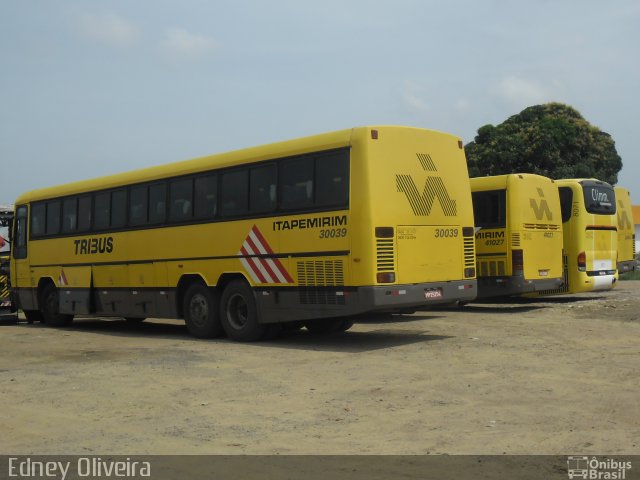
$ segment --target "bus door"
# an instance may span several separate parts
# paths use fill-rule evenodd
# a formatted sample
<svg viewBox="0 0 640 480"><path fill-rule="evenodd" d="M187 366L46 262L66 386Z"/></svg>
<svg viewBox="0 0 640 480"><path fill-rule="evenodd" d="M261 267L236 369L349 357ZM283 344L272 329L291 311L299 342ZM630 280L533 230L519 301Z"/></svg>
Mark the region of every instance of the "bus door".
<svg viewBox="0 0 640 480"><path fill-rule="evenodd" d="M35 282L31 274L30 263L28 255L27 227L28 223L28 209L27 205L21 205L16 207L16 212L14 222L12 241L11 279L13 290L17 296L20 308L24 310L35 310L38 308L35 296L36 287Z"/></svg>

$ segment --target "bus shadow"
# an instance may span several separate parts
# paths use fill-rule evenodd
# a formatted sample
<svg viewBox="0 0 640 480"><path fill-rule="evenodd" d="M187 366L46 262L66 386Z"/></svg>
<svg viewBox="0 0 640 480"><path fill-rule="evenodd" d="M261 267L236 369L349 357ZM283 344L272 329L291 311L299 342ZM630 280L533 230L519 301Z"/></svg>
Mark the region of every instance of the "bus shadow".
<svg viewBox="0 0 640 480"><path fill-rule="evenodd" d="M152 320L138 323L131 323L124 320L82 319L75 319L72 324L64 328L65 331L80 331L115 336L147 336L156 338L179 339L188 339L193 338L188 333L184 324L176 323L156 323Z"/></svg>
<svg viewBox="0 0 640 480"><path fill-rule="evenodd" d="M265 340L249 344L262 347L358 353L417 343L444 340L454 337L441 335L430 335L423 331L390 328L363 332L353 330L346 332L325 334L311 333L305 329L291 332L284 331L274 339ZM184 324L176 323L154 323L153 320L133 324L124 320L76 319L70 326L58 329L67 332L86 332L115 337L147 337L156 339L179 340L210 343L214 346L221 343L228 343L233 342L227 338L201 339L194 338L188 333ZM27 325L31 328L50 328L42 324Z"/></svg>
<svg viewBox="0 0 640 480"><path fill-rule="evenodd" d="M459 308L458 311L462 312L477 313L486 313L505 314L509 315L512 314L525 313L533 311L546 309L546 306L538 305L523 306L510 304L497 304L494 303L490 304L475 304L471 305L469 304Z"/></svg>
<svg viewBox="0 0 640 480"><path fill-rule="evenodd" d="M517 299L517 302L524 304L530 303L557 304L561 304L574 303L588 301L594 301L603 300L608 297L602 296L596 296L590 295L588 296L563 296L551 297L529 298Z"/></svg>
<svg viewBox="0 0 640 480"><path fill-rule="evenodd" d="M383 329L379 330L362 332L356 331L350 331L342 333L324 334L315 334L304 330L293 332L289 332L273 340L257 343L261 346L292 349L326 351L345 353L361 353L388 348L420 343L444 340L455 337L443 335L431 335L427 333L413 330L391 329Z"/></svg>
<svg viewBox="0 0 640 480"><path fill-rule="evenodd" d="M441 318L441 316L435 315L424 315L422 311L420 314L387 314L383 313L377 314L372 314L360 316L354 318L356 324L399 324Z"/></svg>
<svg viewBox="0 0 640 480"><path fill-rule="evenodd" d="M512 297L494 298L483 300L478 300L457 308L462 312L495 313L501 314L522 313L551 308L556 305L570 304L588 301L599 301L607 297L590 295L591 296L569 296L519 297Z"/></svg>

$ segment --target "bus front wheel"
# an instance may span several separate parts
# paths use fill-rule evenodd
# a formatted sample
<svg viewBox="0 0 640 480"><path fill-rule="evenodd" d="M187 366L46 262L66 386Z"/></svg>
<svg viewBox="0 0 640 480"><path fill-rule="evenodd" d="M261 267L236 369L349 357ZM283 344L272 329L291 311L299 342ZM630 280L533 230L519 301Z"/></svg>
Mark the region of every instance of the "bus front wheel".
<svg viewBox="0 0 640 480"><path fill-rule="evenodd" d="M73 319L73 315L67 314L61 314L59 311L59 294L57 289L53 284L49 283L44 288L41 295L41 302L40 309L45 324L52 326L65 326L71 323Z"/></svg>
<svg viewBox="0 0 640 480"><path fill-rule="evenodd" d="M23 312L25 316L27 323L32 324L36 322L42 322L43 318L42 313L38 310L24 310Z"/></svg>
<svg viewBox="0 0 640 480"><path fill-rule="evenodd" d="M234 280L227 285L224 290L221 299L221 323L228 337L234 340L248 342L260 340L266 334L268 330L267 326L259 323L256 303L253 290L246 282L239 280Z"/></svg>
<svg viewBox="0 0 640 480"><path fill-rule="evenodd" d="M186 326L190 334L198 338L213 338L221 336L222 330L218 314L218 301L217 294L211 289L201 283L193 283L187 288L184 298L183 309Z"/></svg>

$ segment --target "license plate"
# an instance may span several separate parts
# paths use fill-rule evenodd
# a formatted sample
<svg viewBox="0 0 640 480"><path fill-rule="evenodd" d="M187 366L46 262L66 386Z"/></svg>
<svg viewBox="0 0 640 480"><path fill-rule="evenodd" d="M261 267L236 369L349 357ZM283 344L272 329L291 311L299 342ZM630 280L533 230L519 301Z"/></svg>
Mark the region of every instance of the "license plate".
<svg viewBox="0 0 640 480"><path fill-rule="evenodd" d="M442 289L440 288L434 288L430 289L426 289L424 292L425 299L435 299L442 298L443 294L442 293Z"/></svg>

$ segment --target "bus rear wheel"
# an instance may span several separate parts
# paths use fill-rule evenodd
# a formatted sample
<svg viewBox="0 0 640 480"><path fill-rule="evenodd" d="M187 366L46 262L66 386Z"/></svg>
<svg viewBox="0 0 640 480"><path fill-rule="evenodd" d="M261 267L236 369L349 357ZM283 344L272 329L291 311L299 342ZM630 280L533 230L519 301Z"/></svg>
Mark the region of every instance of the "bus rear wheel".
<svg viewBox="0 0 640 480"><path fill-rule="evenodd" d="M193 283L187 289L184 296L183 308L185 323L190 334L198 338L213 338L221 336L223 332L218 314L218 296L213 290L201 283Z"/></svg>
<svg viewBox="0 0 640 480"><path fill-rule="evenodd" d="M41 295L40 311L41 311L44 323L51 326L65 326L71 323L73 319L73 315L67 314L61 314L59 311L59 296L58 289L53 284L49 283L44 288Z"/></svg>
<svg viewBox="0 0 640 480"><path fill-rule="evenodd" d="M221 299L220 312L222 325L228 337L233 340L247 342L260 340L269 330L267 326L259 323L256 303L253 290L245 281L239 280L234 280L225 287Z"/></svg>

